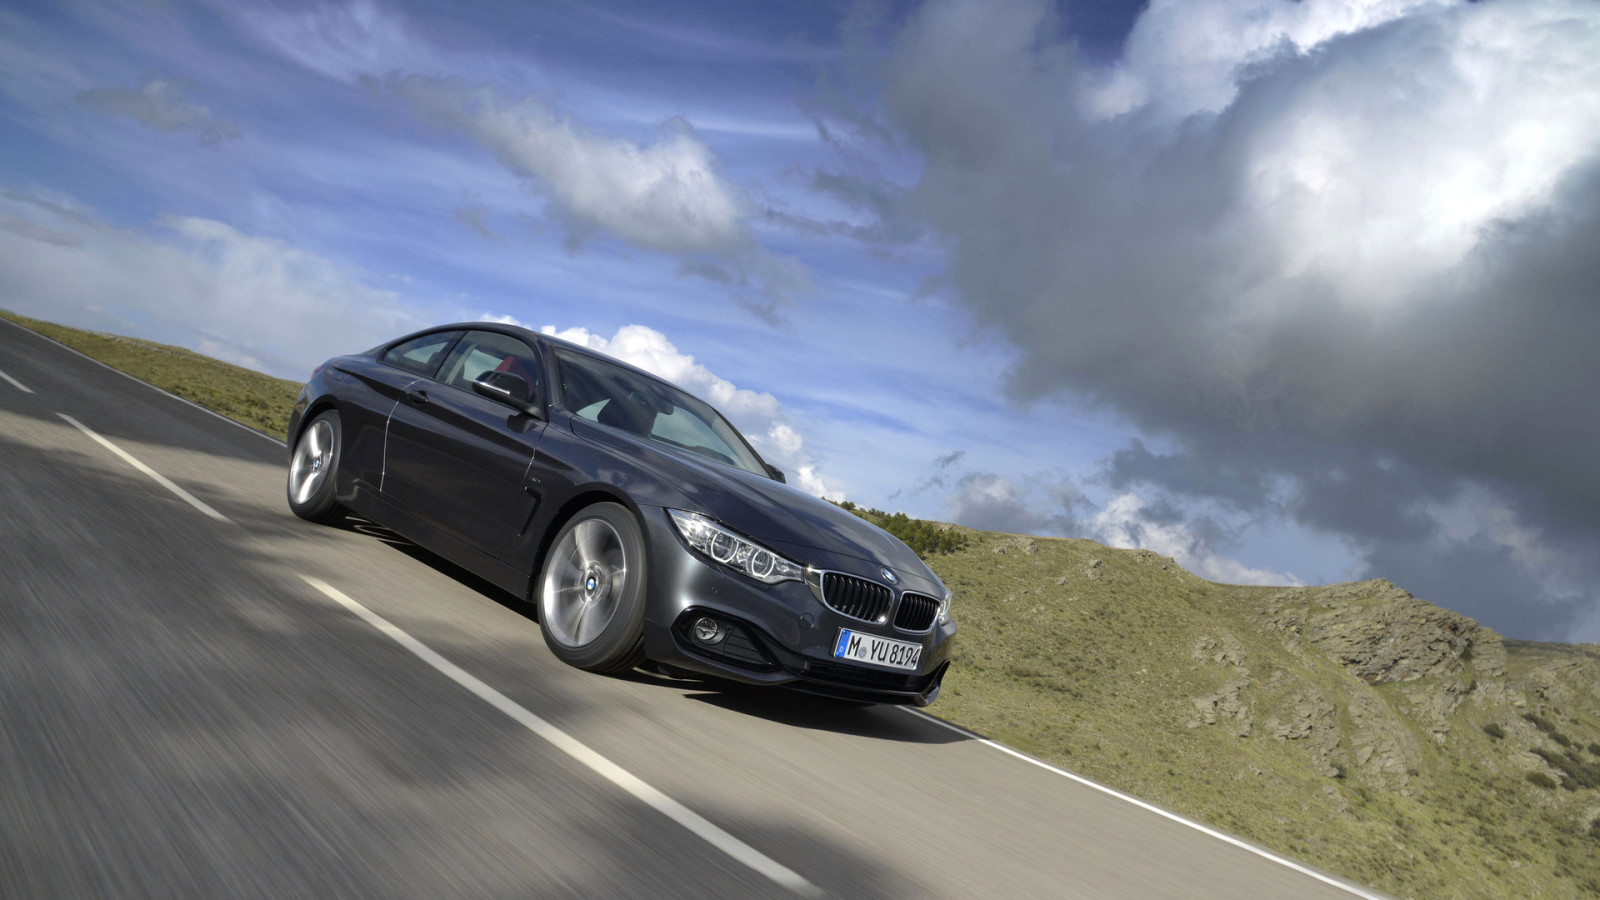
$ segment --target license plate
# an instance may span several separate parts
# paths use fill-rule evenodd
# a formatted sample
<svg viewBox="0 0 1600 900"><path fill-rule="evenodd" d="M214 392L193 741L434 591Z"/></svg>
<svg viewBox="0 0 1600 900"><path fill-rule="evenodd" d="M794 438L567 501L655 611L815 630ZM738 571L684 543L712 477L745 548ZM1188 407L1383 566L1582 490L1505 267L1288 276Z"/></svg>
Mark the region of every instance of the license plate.
<svg viewBox="0 0 1600 900"><path fill-rule="evenodd" d="M914 643L886 638L841 628L833 655L838 658L894 669L916 670L920 662L921 645Z"/></svg>

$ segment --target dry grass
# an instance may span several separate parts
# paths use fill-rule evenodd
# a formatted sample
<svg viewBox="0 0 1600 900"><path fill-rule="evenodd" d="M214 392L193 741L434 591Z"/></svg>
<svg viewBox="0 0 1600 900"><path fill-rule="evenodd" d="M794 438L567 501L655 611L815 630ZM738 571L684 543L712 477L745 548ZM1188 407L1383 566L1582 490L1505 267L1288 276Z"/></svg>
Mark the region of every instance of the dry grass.
<svg viewBox="0 0 1600 900"><path fill-rule="evenodd" d="M966 548L928 561L957 594L958 656L933 713L1112 786L1334 873L1405 898L1596 897L1600 890L1600 791L1580 786L1529 751L1557 753L1576 774L1600 760L1585 749L1600 733L1600 652L1592 648L1507 642L1504 674L1469 656L1453 678L1465 694L1441 743L1422 719L1416 699L1437 675L1411 683L1369 685L1314 648L1265 625L1266 607L1287 597L1316 613L1324 597L1362 604L1362 584L1301 589L1230 586L1206 582L1152 552L1109 549L1092 542L971 532ZM1326 734L1337 742L1333 754L1318 754L1312 738L1279 738L1270 726L1292 720L1297 702L1313 692L1336 710ZM1194 702L1217 694L1247 675L1250 684L1237 693L1251 726L1225 714L1205 725ZM1388 741L1407 751L1401 772L1376 772L1376 757L1361 765L1357 744ZM1565 746L1521 714L1538 710L1567 741ZM1351 711L1377 709L1380 726L1361 728ZM1562 783L1558 789L1543 788L1526 779L1531 770Z"/></svg>
<svg viewBox="0 0 1600 900"><path fill-rule="evenodd" d="M71 328L21 316L0 309L1 316L148 383L280 439L286 433L289 414L301 385L220 361L181 348L143 340Z"/></svg>

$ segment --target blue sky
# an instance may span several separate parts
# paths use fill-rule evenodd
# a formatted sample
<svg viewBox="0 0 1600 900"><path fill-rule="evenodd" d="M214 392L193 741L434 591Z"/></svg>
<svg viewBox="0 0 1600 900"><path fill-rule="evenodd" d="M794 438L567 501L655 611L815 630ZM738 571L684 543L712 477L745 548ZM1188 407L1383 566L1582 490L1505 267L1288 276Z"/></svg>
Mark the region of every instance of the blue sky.
<svg viewBox="0 0 1600 900"><path fill-rule="evenodd" d="M1599 370L1589 349L1600 334L1600 11L1580 0L1197 0L1130 3L940 0L923 3L222 3L13 3L0 12L0 305L28 315L170 341L295 379L323 358L437 322L494 317L553 329L657 370L718 404L800 483L819 493L979 527L1085 537L1154 549L1215 580L1292 584L1381 576L1518 638L1600 639L1600 479L1589 464L1600 444Z"/></svg>

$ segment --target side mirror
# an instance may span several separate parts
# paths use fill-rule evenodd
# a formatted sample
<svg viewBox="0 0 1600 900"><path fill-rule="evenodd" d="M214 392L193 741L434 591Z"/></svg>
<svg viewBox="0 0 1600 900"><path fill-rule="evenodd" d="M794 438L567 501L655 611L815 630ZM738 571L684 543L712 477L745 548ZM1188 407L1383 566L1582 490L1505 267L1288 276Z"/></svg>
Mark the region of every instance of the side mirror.
<svg viewBox="0 0 1600 900"><path fill-rule="evenodd" d="M520 375L509 372L495 371L486 371L473 382L474 392L489 399L507 405L524 413L533 414L535 410L528 382Z"/></svg>
<svg viewBox="0 0 1600 900"><path fill-rule="evenodd" d="M764 464L770 476L775 480L781 483L786 483L786 478L784 472L771 464Z"/></svg>

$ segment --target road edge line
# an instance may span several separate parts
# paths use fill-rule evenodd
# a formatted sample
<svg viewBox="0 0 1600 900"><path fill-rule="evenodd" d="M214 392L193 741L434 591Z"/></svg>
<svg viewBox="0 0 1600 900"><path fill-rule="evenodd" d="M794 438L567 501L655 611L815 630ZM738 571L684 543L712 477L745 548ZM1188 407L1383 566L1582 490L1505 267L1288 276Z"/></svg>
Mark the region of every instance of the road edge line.
<svg viewBox="0 0 1600 900"><path fill-rule="evenodd" d="M1391 898L1348 883L1236 837L1162 808L1027 754L915 708L900 705L899 708L924 720L943 727L1006 754L1190 828L1366 900L1391 900Z"/></svg>
<svg viewBox="0 0 1600 900"><path fill-rule="evenodd" d="M637 799L674 821L734 859L789 890L806 897L822 897L822 892L803 877L766 856L713 823L651 786L444 657L405 631L320 579L301 574L301 579L446 676L570 757Z"/></svg>
<svg viewBox="0 0 1600 900"><path fill-rule="evenodd" d="M287 447L287 442L273 436L150 383L86 354L50 337L0 315L0 320L34 336L54 344L60 348L166 396L283 447Z"/></svg>

